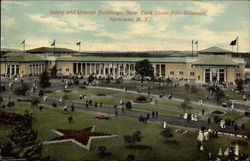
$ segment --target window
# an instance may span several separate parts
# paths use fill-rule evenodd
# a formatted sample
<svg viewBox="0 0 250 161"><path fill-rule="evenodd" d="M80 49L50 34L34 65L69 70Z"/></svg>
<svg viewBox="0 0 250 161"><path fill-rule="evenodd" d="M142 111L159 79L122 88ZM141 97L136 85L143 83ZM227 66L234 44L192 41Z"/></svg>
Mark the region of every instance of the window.
<svg viewBox="0 0 250 161"><path fill-rule="evenodd" d="M200 75L198 75L198 80L200 80Z"/></svg>
<svg viewBox="0 0 250 161"><path fill-rule="evenodd" d="M191 74L193 77L194 73L195 72L190 72L190 76Z"/></svg>
<svg viewBox="0 0 250 161"><path fill-rule="evenodd" d="M236 73L236 77L240 77L240 73Z"/></svg>
<svg viewBox="0 0 250 161"><path fill-rule="evenodd" d="M179 71L179 75L183 75L183 71Z"/></svg>
<svg viewBox="0 0 250 161"><path fill-rule="evenodd" d="M170 75L174 75L174 71L170 71Z"/></svg>
<svg viewBox="0 0 250 161"><path fill-rule="evenodd" d="M224 73L224 69L219 69L219 80L220 82L224 82L225 80Z"/></svg>
<svg viewBox="0 0 250 161"><path fill-rule="evenodd" d="M58 71L62 71L62 68L59 68Z"/></svg>
<svg viewBox="0 0 250 161"><path fill-rule="evenodd" d="M205 82L210 82L210 69L205 69Z"/></svg>
<svg viewBox="0 0 250 161"><path fill-rule="evenodd" d="M69 70L69 68L66 68L67 73Z"/></svg>

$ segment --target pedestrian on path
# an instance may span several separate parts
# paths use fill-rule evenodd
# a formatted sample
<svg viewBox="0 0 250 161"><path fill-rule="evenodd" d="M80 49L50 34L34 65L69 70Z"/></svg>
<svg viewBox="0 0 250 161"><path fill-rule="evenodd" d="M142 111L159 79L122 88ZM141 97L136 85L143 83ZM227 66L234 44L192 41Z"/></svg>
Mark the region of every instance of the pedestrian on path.
<svg viewBox="0 0 250 161"><path fill-rule="evenodd" d="M102 107L102 102L100 102L100 107Z"/></svg>
<svg viewBox="0 0 250 161"><path fill-rule="evenodd" d="M115 111L115 116L119 115L118 114L117 108Z"/></svg>
<svg viewBox="0 0 250 161"><path fill-rule="evenodd" d="M155 114L156 114L156 118L158 118L158 111L156 111Z"/></svg>
<svg viewBox="0 0 250 161"><path fill-rule="evenodd" d="M204 117L204 114L205 110L203 108L202 110L202 114Z"/></svg>
<svg viewBox="0 0 250 161"><path fill-rule="evenodd" d="M211 120L210 116L208 119L208 124L210 124Z"/></svg>
<svg viewBox="0 0 250 161"><path fill-rule="evenodd" d="M152 110L152 118L154 118L155 114L154 110L153 112Z"/></svg>

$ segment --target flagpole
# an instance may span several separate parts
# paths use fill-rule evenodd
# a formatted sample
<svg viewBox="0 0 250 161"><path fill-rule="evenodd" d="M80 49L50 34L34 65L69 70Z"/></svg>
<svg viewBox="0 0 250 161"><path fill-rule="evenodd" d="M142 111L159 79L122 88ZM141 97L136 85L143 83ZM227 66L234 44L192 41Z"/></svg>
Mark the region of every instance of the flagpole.
<svg viewBox="0 0 250 161"><path fill-rule="evenodd" d="M192 41L192 57L193 55L193 39Z"/></svg>
<svg viewBox="0 0 250 161"><path fill-rule="evenodd" d="M24 40L23 47L23 51L25 54L25 42Z"/></svg>
<svg viewBox="0 0 250 161"><path fill-rule="evenodd" d="M197 55L198 53L198 44L199 42L197 40Z"/></svg>
<svg viewBox="0 0 250 161"><path fill-rule="evenodd" d="M79 45L79 54L80 52L81 42Z"/></svg>
<svg viewBox="0 0 250 161"><path fill-rule="evenodd" d="M237 54L238 52L238 44L239 38L237 36Z"/></svg>

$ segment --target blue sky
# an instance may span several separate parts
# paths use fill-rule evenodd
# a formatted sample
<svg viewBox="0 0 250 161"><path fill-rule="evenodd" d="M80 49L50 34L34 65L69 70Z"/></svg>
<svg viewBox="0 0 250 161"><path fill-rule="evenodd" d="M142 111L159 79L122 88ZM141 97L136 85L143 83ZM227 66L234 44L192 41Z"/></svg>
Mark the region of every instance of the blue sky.
<svg viewBox="0 0 250 161"><path fill-rule="evenodd" d="M82 41L82 50L89 51L132 51L155 50L191 50L191 40L199 40L199 49L216 46L231 50L231 46L227 45L239 35L239 51L249 51L249 1L243 1L238 2L228 1L221 1L203 2L191 1L187 2L181 1L172 1L168 2L164 1L89 1L73 1L69 2L65 1L1 1L1 47L22 49L21 42L26 39L26 49L44 46L49 46L55 38L57 47L65 47L77 50L76 42ZM163 16L149 15L147 22L110 22L109 17L120 18L128 18L145 17L139 13L143 10L156 12L154 11L178 11L182 13L185 11L204 12L206 16L167 15ZM101 11L120 11L124 12L124 16L106 15L66 15L65 12L70 10L95 11L103 10ZM51 10L64 11L64 15L49 14ZM126 15L127 10L136 11L140 14L134 16Z"/></svg>

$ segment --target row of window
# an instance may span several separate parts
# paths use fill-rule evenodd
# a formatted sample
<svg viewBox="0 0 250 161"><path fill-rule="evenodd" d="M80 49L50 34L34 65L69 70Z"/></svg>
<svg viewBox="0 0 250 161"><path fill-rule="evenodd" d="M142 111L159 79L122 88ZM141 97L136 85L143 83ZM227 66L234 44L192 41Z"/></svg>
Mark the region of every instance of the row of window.
<svg viewBox="0 0 250 161"><path fill-rule="evenodd" d="M184 72L183 71L179 71L179 75L184 75ZM174 71L170 71L170 75L174 75ZM188 73L192 76L194 76L194 72L192 72Z"/></svg>

